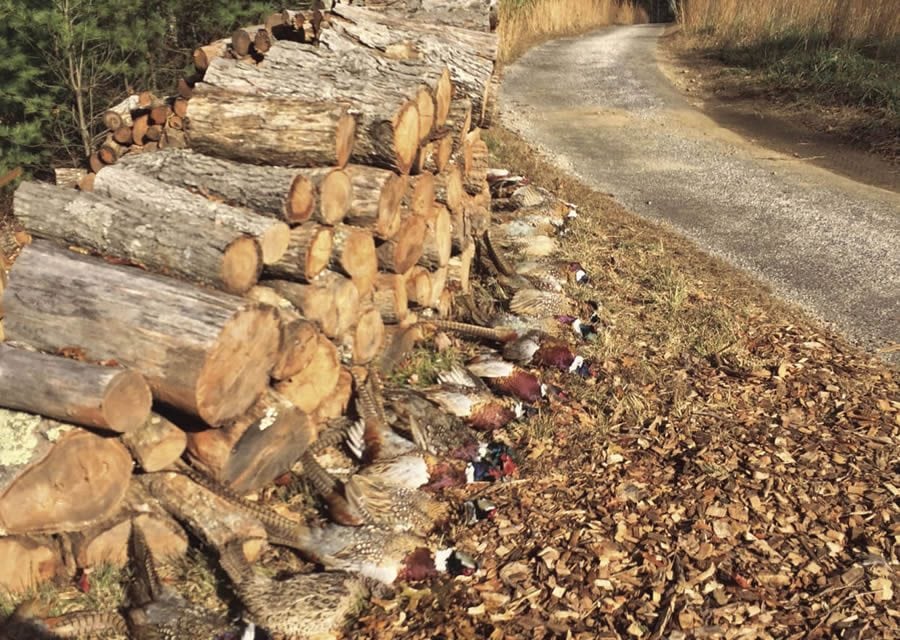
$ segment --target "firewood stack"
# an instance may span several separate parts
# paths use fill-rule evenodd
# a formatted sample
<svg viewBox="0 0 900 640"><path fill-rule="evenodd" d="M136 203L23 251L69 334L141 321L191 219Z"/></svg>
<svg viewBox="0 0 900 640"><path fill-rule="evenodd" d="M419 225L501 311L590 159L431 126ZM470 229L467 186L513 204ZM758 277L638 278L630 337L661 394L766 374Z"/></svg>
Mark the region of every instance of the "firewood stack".
<svg viewBox="0 0 900 640"><path fill-rule="evenodd" d="M0 274L0 380L0 496L0 583L15 589L106 560L124 562L127 534L136 515L158 555L184 551L188 540L179 525L130 477L166 468L182 457L240 493L259 489L293 467L326 421L346 412L353 389L351 368L373 362L385 345L386 325L408 326L424 314L449 315L456 295L468 291L475 236L490 220L487 149L476 126L489 121L496 41L493 34L339 4L330 14L286 11L195 51L194 62L202 76L181 82L178 96L159 100L148 92L132 96L106 113L107 141L91 156L91 169L76 189L30 182L15 193L15 214L34 239L22 249L7 279Z"/></svg>

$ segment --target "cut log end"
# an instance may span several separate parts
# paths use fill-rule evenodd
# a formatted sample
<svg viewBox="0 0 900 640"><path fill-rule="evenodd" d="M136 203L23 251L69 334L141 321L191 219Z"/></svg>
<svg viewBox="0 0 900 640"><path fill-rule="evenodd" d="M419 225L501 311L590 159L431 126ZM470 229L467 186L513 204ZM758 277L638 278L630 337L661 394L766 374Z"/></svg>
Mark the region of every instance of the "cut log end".
<svg viewBox="0 0 900 640"><path fill-rule="evenodd" d="M413 166L420 143L419 131L420 127L418 109L416 103L411 101L402 107L395 117L394 128L394 145L397 167L401 173L408 174Z"/></svg>
<svg viewBox="0 0 900 640"><path fill-rule="evenodd" d="M441 76L436 88L434 97L435 103L435 126L442 126L446 123L449 113L451 104L453 91L452 82L449 70L445 69Z"/></svg>
<svg viewBox="0 0 900 640"><path fill-rule="evenodd" d="M349 160L356 138L356 120L351 114L343 114L339 120L336 132L336 154L337 164L339 168L343 168Z"/></svg>
<svg viewBox="0 0 900 640"><path fill-rule="evenodd" d="M353 360L355 364L367 364L375 358L381 349L384 339L384 323L378 310L370 307L361 314L354 333L353 346Z"/></svg>
<svg viewBox="0 0 900 640"><path fill-rule="evenodd" d="M259 235L258 239L262 254L262 260L264 264L273 264L282 258L287 250L290 240L290 228L287 224L281 223L276 223L269 226L263 233Z"/></svg>
<svg viewBox="0 0 900 640"><path fill-rule="evenodd" d="M315 196L314 187L311 181L306 177L301 175L297 175L291 184L285 206L285 219L291 223L301 223L307 221L310 217L314 208L315 202Z"/></svg>
<svg viewBox="0 0 900 640"><path fill-rule="evenodd" d="M336 170L328 173L322 181L319 188L320 208L323 222L330 224L336 224L342 221L349 210L352 199L352 185L349 176L341 170Z"/></svg>
<svg viewBox="0 0 900 640"><path fill-rule="evenodd" d="M152 395L149 387L143 376L133 370L122 370L108 385L102 407L102 411L105 422L112 428L121 433L127 433L138 429L143 425L152 406Z"/></svg>
<svg viewBox="0 0 900 640"><path fill-rule="evenodd" d="M423 87L418 92L416 98L416 102L419 118L419 129L418 127L419 142L426 140L429 136L434 127L435 121L435 102L429 90Z"/></svg>
<svg viewBox="0 0 900 640"><path fill-rule="evenodd" d="M260 246L256 239L248 237L241 237L232 242L225 250L222 262L222 281L225 288L229 293L241 294L250 289L258 280L262 270L262 259Z"/></svg>

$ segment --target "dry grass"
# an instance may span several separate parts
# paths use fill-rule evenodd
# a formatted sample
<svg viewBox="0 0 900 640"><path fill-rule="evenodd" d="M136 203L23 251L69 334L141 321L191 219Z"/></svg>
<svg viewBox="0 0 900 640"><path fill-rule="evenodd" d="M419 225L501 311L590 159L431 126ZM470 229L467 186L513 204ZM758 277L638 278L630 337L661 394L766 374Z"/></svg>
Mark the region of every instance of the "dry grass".
<svg viewBox="0 0 900 640"><path fill-rule="evenodd" d="M498 30L500 38L500 59L505 62L513 60L536 43L556 37L581 33L594 28L614 24L636 24L648 22L648 17L645 11L631 2L619 0L500 0L500 22Z"/></svg>

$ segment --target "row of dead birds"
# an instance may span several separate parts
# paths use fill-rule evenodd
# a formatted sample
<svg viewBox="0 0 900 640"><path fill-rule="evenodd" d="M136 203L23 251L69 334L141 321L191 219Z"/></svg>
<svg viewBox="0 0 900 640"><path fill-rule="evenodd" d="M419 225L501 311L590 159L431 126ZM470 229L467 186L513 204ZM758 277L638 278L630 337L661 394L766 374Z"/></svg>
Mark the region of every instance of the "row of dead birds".
<svg viewBox="0 0 900 640"><path fill-rule="evenodd" d="M487 318L481 301L469 300L469 316L474 322L424 321L398 337L376 366L354 371L356 420L341 419L332 423L302 457L303 475L323 500L330 522L322 527L300 524L241 496L182 462L177 470L262 522L272 544L290 547L326 570L277 580L258 574L245 558L240 540L219 551L219 562L243 610L239 622L193 604L160 581L140 526L133 526L130 547L132 570L125 613L78 612L47 619L23 605L10 617L4 630L7 638L97 638L121 635L142 639L209 638L304 638L337 630L376 591L395 584L425 580L441 574L471 574L478 568L473 558L453 548L433 549L424 537L446 523L451 515L446 504L435 496L441 489L473 482L502 480L518 472L514 452L489 435L545 403L560 390L541 381L540 369L558 370L563 375L591 375L590 367L570 343L590 338L598 306L576 302L565 293L566 284L583 284L588 278L580 264L545 260L524 262L513 268L505 260L487 231L478 242L482 273L507 299L506 309ZM439 384L423 389L386 387L381 371L392 368L409 346L435 330L460 334L480 341L479 353L465 364L439 375ZM488 177L497 203L515 212L506 216L517 226L504 240L526 237L525 227L540 233L564 230L566 221L576 216L574 207L508 173L493 170ZM485 498L464 502L462 519L470 524L492 516L496 507Z"/></svg>

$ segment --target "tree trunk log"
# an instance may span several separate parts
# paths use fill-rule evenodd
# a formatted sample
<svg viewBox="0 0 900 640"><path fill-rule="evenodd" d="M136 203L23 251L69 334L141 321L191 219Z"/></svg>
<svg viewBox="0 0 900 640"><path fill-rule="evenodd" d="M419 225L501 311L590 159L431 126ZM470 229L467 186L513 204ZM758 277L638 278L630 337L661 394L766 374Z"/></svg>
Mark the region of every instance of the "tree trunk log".
<svg viewBox="0 0 900 640"><path fill-rule="evenodd" d="M226 39L222 39L208 45L202 46L195 49L192 55L192 61L196 69L202 72L206 70L214 59L224 56L228 51L228 47L231 42L230 38Z"/></svg>
<svg viewBox="0 0 900 640"><path fill-rule="evenodd" d="M276 380L283 380L297 373L307 365L313 356L315 348L317 331L314 323L302 317L294 305L269 287L257 286L248 292L247 297L262 303L275 307L278 313L281 332L281 339L279 349L279 356L271 373L271 377Z"/></svg>
<svg viewBox="0 0 900 640"><path fill-rule="evenodd" d="M0 409L0 441L4 455L0 459L0 535L28 533L51 533L77 530L110 517L118 508L125 494L132 467L131 459L125 447L114 438L105 438L80 428L36 415Z"/></svg>
<svg viewBox="0 0 900 640"><path fill-rule="evenodd" d="M246 412L265 387L274 362L280 334L275 311L239 298L76 255L42 241L35 241L21 252L3 300L7 336L48 352L73 347L89 361L112 359L143 374L157 399L201 418L214 427Z"/></svg>
<svg viewBox="0 0 900 640"><path fill-rule="evenodd" d="M366 365L374 359L382 347L384 336L384 323L379 311L370 304L368 306L364 306L359 315L358 320L349 334L352 338L352 362L356 365Z"/></svg>
<svg viewBox="0 0 900 640"><path fill-rule="evenodd" d="M121 510L109 519L73 533L69 536L76 566L81 569L90 569L104 565L121 568L128 564L128 543L131 532L132 521L131 516L126 510Z"/></svg>
<svg viewBox="0 0 900 640"><path fill-rule="evenodd" d="M452 134L448 133L433 140L429 146L428 151L423 159L423 171L427 171L437 175L446 168L451 158L454 146L454 142ZM425 146L420 149L425 149Z"/></svg>
<svg viewBox="0 0 900 640"><path fill-rule="evenodd" d="M122 440L144 472L154 472L166 468L180 458L184 451L187 444L187 436L184 431L164 417L154 413L150 415L140 429L122 436Z"/></svg>
<svg viewBox="0 0 900 640"><path fill-rule="evenodd" d="M43 584L65 576L67 572L58 541L48 536L12 536L8 537L0 537L0 591L17 594L35 590Z"/></svg>
<svg viewBox="0 0 900 640"><path fill-rule="evenodd" d="M232 540L241 540L245 558L251 562L257 560L267 543L267 536L263 526L243 510L235 508L226 500L194 482L186 476L175 472L161 472L142 476L137 478L153 497L177 520L185 525L197 536L216 550L222 550Z"/></svg>
<svg viewBox="0 0 900 640"><path fill-rule="evenodd" d="M447 287L452 291L464 294L468 294L471 290L470 281L471 266L475 255L475 244L471 242L464 246L459 255L452 257L448 264L448 269Z"/></svg>
<svg viewBox="0 0 900 640"><path fill-rule="evenodd" d="M344 415L348 408L353 390L353 382L351 372L346 368L342 367L340 371L337 384L333 392L323 399L319 406L314 413L314 418L317 423L321 424Z"/></svg>
<svg viewBox="0 0 900 640"><path fill-rule="evenodd" d="M369 229L376 238L387 239L397 232L400 224L400 203L406 189L407 179L387 170L359 165L350 165L344 169L352 183L352 203L345 221L349 224Z"/></svg>
<svg viewBox="0 0 900 640"><path fill-rule="evenodd" d="M334 344L323 336L318 336L317 341L317 347L314 357L304 370L293 376L274 385L274 389L302 411L306 413L312 413L327 396L333 392L337 384L340 370L340 360L338 351Z"/></svg>
<svg viewBox="0 0 900 640"><path fill-rule="evenodd" d="M432 289L430 272L425 268L421 266L415 266L406 274L405 283L406 293L409 304L420 308L428 306Z"/></svg>
<svg viewBox="0 0 900 640"><path fill-rule="evenodd" d="M432 208L435 198L435 182L434 175L429 172L410 177L409 186L402 200L402 204L405 209L413 214L427 218L432 214Z"/></svg>
<svg viewBox="0 0 900 640"><path fill-rule="evenodd" d="M146 211L122 201L34 182L21 184L15 195L15 214L35 235L81 246L106 255L117 257L159 273L170 274L217 287L232 293L241 293L255 284L262 270L261 248L255 239L246 237L242 231L220 226L206 218L199 218L176 207L160 209L157 214L148 218ZM104 170L96 178L97 191L104 191L109 174Z"/></svg>
<svg viewBox="0 0 900 640"><path fill-rule="evenodd" d="M331 228L322 226L314 222L308 222L290 230L290 242L285 253L280 260L265 267L266 275L270 277L293 280L306 283L310 282L327 268L332 255L335 231Z"/></svg>
<svg viewBox="0 0 900 640"><path fill-rule="evenodd" d="M280 219L293 225L309 220L317 211L322 210L326 213L324 221L334 224L344 217L350 205L351 195L348 181L339 170L303 169L268 166L264 167L215 158L185 149L153 154L128 155L122 162L123 166L171 185L184 188L220 199L229 205L246 207L260 214Z"/></svg>
<svg viewBox="0 0 900 640"><path fill-rule="evenodd" d="M286 250L290 239L290 229L285 223L257 214L250 210L218 203L184 189L173 187L136 171L117 166L104 168L97 176L95 183L95 193L119 200L128 204L152 218L169 215L172 210L177 210L182 217L193 217L198 220L205 220L235 231L239 231L257 238L261 249L264 264L271 264L279 260Z"/></svg>
<svg viewBox="0 0 900 640"><path fill-rule="evenodd" d="M468 98L460 97L453 100L445 127L450 133L452 137L452 144L451 155L457 153L461 150L467 135L471 129L472 123L472 103Z"/></svg>
<svg viewBox="0 0 900 640"><path fill-rule="evenodd" d="M126 369L93 365L68 359L15 348L0 343L0 406L42 415L62 421L124 433L139 429L150 415L152 396L147 383L139 373Z"/></svg>
<svg viewBox="0 0 900 640"><path fill-rule="evenodd" d="M209 155L256 164L267 164L297 167L331 166L343 167L349 159L356 135L356 120L350 113L350 106L347 102L300 99L282 96L248 95L216 90L206 83L199 83L189 103L188 114L190 119L189 140L192 148Z"/></svg>
<svg viewBox="0 0 900 640"><path fill-rule="evenodd" d="M440 312L444 304L444 293L446 292L449 275L449 265L438 268L430 273L430 279L431 287L430 298L427 306Z"/></svg>
<svg viewBox="0 0 900 640"><path fill-rule="evenodd" d="M207 430L190 434L188 448L190 457L211 476L241 494L260 489L291 468L300 458L315 435L315 428L305 415L290 402L270 389L245 416L221 429Z"/></svg>
<svg viewBox="0 0 900 640"><path fill-rule="evenodd" d="M264 281L264 285L270 287L296 307L304 318L315 323L322 332L331 339L342 334L351 325L346 323L346 317L358 311L360 295L358 290L351 280L333 272L326 271L308 285L280 280Z"/></svg>
<svg viewBox="0 0 900 640"><path fill-rule="evenodd" d="M375 252L375 243L371 232L366 229L343 224L335 226L333 248L329 265L331 269L348 276L359 291L361 296L371 291L378 268L378 259Z"/></svg>
<svg viewBox="0 0 900 640"><path fill-rule="evenodd" d="M426 227L424 217L408 214L403 217L403 222L400 230L394 237L379 244L376 249L379 269L400 274L406 273L418 261L422 254Z"/></svg>
<svg viewBox="0 0 900 640"><path fill-rule="evenodd" d="M446 266L449 261L452 250L452 221L450 211L444 206L439 204L435 206L433 215L426 219L426 231L423 243L423 252L417 263L431 270Z"/></svg>
<svg viewBox="0 0 900 640"><path fill-rule="evenodd" d="M470 162L466 174L463 179L464 187L467 193L473 196L481 195L487 180L487 176L489 165L489 151L485 142L479 139L472 144L470 148Z"/></svg>
<svg viewBox="0 0 900 640"><path fill-rule="evenodd" d="M450 163L441 174L435 175L435 200L440 203L445 205L454 214L462 211L464 203L465 192L462 180L462 173L458 166L454 163Z"/></svg>
<svg viewBox="0 0 900 640"><path fill-rule="evenodd" d="M408 313L407 276L393 273L379 273L375 283L375 290L373 296L373 302L381 317L383 322L387 324L396 324L402 321Z"/></svg>

